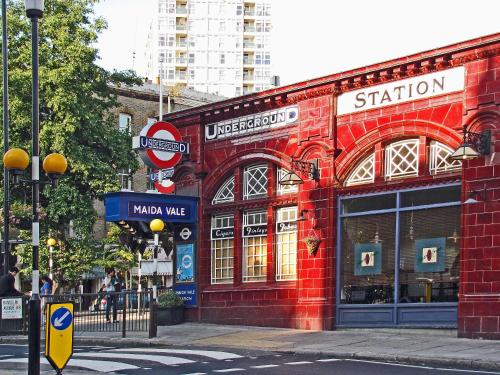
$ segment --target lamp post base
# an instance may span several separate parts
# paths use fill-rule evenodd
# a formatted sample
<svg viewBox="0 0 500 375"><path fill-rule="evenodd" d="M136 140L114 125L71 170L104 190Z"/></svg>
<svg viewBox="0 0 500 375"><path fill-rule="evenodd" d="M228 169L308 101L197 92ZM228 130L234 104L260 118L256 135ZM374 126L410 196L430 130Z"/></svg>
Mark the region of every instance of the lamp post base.
<svg viewBox="0 0 500 375"><path fill-rule="evenodd" d="M30 299L29 304L29 329L28 333L29 345L28 370L28 375L40 375L40 315L41 311L40 306L40 300L37 294Z"/></svg>

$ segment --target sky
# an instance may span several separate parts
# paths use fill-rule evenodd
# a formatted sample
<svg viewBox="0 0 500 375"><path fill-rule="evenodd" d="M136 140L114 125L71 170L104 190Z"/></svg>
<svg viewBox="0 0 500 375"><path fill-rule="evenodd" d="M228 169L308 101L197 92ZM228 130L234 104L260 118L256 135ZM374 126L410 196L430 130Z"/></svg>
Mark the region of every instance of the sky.
<svg viewBox="0 0 500 375"><path fill-rule="evenodd" d="M422 0L418 1L390 0L272 0L273 44L271 52L273 75L280 75L281 86L360 67L486 35L500 32L500 0ZM108 23L108 29L100 36L98 44L101 60L99 64L109 70L133 69L141 76L145 76L146 66L144 56L148 29L156 8L156 0L102 0L95 8L96 15L104 17ZM134 50L136 58L132 58Z"/></svg>

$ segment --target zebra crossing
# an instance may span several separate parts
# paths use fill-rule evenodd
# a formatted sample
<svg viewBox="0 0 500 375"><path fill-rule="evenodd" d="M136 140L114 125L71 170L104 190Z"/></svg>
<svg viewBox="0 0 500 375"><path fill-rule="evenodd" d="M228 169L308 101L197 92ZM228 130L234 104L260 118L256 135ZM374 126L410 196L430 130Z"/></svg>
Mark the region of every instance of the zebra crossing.
<svg viewBox="0 0 500 375"><path fill-rule="evenodd" d="M73 355L66 368L68 370L74 369L94 371L104 373L121 373L128 374L143 373L144 370L150 370L155 367L166 366L176 367L184 365L201 364L206 364L212 361L230 361L236 359L243 358L242 356L234 353L222 351L211 350L163 348L145 348L139 347L125 348L94 346L76 346ZM0 368L2 363L21 364L27 364L28 360L26 352L19 352L13 355L3 354L0 358ZM50 366L49 362L42 356L41 361L41 365Z"/></svg>

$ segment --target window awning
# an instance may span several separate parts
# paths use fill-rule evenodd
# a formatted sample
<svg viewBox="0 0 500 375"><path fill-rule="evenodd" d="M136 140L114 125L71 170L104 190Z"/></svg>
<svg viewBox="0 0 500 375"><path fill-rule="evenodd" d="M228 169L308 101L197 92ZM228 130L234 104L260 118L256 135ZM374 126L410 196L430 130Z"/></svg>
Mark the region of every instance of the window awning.
<svg viewBox="0 0 500 375"><path fill-rule="evenodd" d="M157 264L158 266L157 275L162 276L169 276L173 275L173 261L158 261ZM154 272L154 265L153 261L141 261L141 276L152 276ZM133 267L130 271L132 276L138 277L138 267Z"/></svg>

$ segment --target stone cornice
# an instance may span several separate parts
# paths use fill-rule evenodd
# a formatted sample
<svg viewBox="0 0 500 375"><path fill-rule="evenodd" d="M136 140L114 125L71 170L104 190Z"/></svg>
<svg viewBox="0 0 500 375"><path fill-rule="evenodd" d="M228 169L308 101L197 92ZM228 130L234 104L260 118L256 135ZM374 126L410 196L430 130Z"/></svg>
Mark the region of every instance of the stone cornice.
<svg viewBox="0 0 500 375"><path fill-rule="evenodd" d="M164 117L169 121L176 121L199 113L203 123L213 121L222 113L232 111L235 117L244 111L252 110L256 113L262 105L271 108L295 103L312 98L331 94L338 95L345 92L361 88L447 69L465 64L469 62L495 56L500 55L500 34L495 34L490 36L477 39L394 60L320 78L258 93L252 94L170 114Z"/></svg>

